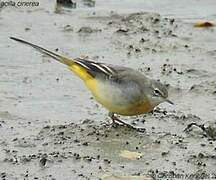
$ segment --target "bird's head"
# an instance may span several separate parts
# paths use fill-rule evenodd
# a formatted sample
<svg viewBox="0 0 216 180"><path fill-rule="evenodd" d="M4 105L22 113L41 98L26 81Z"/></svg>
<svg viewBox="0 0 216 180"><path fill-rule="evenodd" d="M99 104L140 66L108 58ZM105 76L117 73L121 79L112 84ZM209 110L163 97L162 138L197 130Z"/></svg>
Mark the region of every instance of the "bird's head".
<svg viewBox="0 0 216 180"><path fill-rule="evenodd" d="M150 100L153 107L154 105L154 107L158 105L163 102L167 102L173 105L174 103L168 99L168 92L166 86L158 81L154 80L151 80L150 90L149 88L150 93L149 93L148 97Z"/></svg>

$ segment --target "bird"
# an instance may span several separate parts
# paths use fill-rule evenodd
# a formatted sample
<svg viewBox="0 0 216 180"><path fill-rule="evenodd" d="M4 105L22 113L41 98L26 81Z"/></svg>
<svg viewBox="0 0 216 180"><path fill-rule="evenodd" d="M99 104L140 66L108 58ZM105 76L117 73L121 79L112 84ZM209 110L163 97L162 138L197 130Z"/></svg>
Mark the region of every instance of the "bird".
<svg viewBox="0 0 216 180"><path fill-rule="evenodd" d="M119 124L124 125L130 127L134 129L139 129L146 130L143 128L139 128L129 124L124 121L120 120L116 115L131 116L143 114L152 111L155 107L164 102L168 102L170 104L175 104L170 100L168 98L168 91L165 85L158 81L150 78L146 76L137 70L127 67L97 62L95 62L85 58L69 58L58 54L39 46L21 39L14 37L9 37L11 39L24 44L32 47L41 53L46 55L65 65L76 75L82 80L88 89L92 94L95 100L108 110L108 115L111 119L113 124Z"/></svg>

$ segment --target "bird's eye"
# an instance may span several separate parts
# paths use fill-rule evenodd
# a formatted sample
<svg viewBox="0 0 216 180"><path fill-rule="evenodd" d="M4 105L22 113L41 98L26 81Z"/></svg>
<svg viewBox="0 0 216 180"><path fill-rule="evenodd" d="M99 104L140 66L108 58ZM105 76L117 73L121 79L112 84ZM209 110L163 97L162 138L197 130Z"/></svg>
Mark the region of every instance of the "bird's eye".
<svg viewBox="0 0 216 180"><path fill-rule="evenodd" d="M157 96L161 96L161 92L157 89L154 89L154 95Z"/></svg>

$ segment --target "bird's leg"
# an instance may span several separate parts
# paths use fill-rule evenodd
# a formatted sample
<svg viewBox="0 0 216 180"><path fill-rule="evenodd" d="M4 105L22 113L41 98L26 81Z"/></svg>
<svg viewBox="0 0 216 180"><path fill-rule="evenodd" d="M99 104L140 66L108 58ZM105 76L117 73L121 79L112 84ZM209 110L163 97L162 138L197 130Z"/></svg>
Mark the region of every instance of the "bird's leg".
<svg viewBox="0 0 216 180"><path fill-rule="evenodd" d="M111 118L112 122L112 124L118 124L119 126L119 123L123 125L126 125L126 123L117 118L114 114L115 113L109 112L108 116Z"/></svg>
<svg viewBox="0 0 216 180"><path fill-rule="evenodd" d="M110 112L109 111L108 115L111 119L112 120L112 124L116 124L116 122L118 118L114 116L114 113Z"/></svg>
<svg viewBox="0 0 216 180"><path fill-rule="evenodd" d="M131 125L126 123L123 121L117 118L114 114L115 113L109 112L108 116L112 119L112 124L118 124L119 126L119 123L123 125L128 127L129 128L137 130L141 132L144 132L145 130L145 128L141 128L135 127Z"/></svg>

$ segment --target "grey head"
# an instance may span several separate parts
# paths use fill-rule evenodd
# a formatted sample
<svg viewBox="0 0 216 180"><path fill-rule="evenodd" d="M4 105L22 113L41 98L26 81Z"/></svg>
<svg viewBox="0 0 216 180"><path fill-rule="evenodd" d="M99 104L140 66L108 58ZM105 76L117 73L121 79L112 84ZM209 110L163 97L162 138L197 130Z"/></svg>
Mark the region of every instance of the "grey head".
<svg viewBox="0 0 216 180"><path fill-rule="evenodd" d="M168 99L168 92L166 86L160 82L155 80L150 80L150 85L148 98L149 98L152 105L152 106L156 106L160 104L160 103L167 102L173 105L174 103Z"/></svg>

